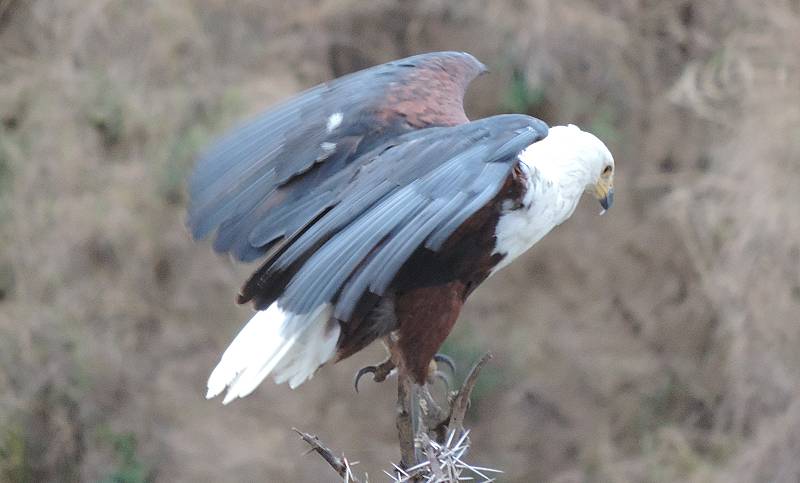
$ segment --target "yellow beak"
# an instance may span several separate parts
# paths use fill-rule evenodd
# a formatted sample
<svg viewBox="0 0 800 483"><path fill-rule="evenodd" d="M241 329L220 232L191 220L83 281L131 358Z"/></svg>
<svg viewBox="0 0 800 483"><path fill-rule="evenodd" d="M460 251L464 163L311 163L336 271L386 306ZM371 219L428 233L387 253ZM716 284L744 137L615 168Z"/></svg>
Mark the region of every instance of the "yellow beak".
<svg viewBox="0 0 800 483"><path fill-rule="evenodd" d="M614 198L613 178L609 176L610 177L601 177L594 187L593 194L599 201L605 211L613 206Z"/></svg>

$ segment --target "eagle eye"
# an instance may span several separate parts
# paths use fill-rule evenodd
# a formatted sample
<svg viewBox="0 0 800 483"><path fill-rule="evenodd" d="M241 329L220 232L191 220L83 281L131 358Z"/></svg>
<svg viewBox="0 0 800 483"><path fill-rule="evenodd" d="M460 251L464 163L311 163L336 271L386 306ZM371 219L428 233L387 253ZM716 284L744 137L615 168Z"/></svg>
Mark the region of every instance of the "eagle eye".
<svg viewBox="0 0 800 483"><path fill-rule="evenodd" d="M611 165L608 165L603 169L602 174L602 175L606 176L611 174L613 169Z"/></svg>

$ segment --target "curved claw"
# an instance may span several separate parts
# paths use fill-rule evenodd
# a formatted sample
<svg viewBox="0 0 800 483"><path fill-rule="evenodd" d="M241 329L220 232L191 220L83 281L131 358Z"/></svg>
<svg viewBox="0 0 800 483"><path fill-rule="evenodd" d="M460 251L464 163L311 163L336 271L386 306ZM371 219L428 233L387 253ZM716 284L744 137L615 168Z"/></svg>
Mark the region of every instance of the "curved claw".
<svg viewBox="0 0 800 483"><path fill-rule="evenodd" d="M367 366L360 369L356 374L354 381L354 387L357 394L359 392L358 385L361 378L366 374L372 373L370 374L376 375L378 370L378 366Z"/></svg>
<svg viewBox="0 0 800 483"><path fill-rule="evenodd" d="M369 373L373 374L373 382L383 382L392 372L395 368L395 365L391 359L389 359L378 365L366 366L358 371L355 377L354 384L356 392L358 392L358 384L361 377Z"/></svg>
<svg viewBox="0 0 800 483"><path fill-rule="evenodd" d="M457 372L455 363L452 358L444 354L436 353L433 358L437 363L441 363L445 365L449 368L452 375L455 376Z"/></svg>

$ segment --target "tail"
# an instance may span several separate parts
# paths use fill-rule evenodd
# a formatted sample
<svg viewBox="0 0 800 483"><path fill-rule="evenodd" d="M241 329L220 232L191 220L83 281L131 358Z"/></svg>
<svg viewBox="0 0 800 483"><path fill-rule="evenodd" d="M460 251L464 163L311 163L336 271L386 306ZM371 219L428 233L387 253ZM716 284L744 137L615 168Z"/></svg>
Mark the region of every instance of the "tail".
<svg viewBox="0 0 800 483"><path fill-rule="evenodd" d="M214 398L227 388L223 404L227 404L238 397L247 397L272 372L276 383L288 382L293 389L312 377L316 369L334 356L340 332L339 323L331 319L332 309L330 304L323 304L306 314L294 314L283 311L275 301L266 310L260 311L246 324L223 354L220 361L209 377L207 398Z"/></svg>

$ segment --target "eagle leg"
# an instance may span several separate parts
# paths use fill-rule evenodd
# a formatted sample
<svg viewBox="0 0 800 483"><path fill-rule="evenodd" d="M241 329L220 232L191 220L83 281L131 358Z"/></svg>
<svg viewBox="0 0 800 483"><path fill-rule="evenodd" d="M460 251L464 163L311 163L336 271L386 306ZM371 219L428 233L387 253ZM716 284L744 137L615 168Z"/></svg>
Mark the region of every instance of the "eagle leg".
<svg viewBox="0 0 800 483"><path fill-rule="evenodd" d="M354 380L354 387L356 392L359 393L358 385L361 378L367 374L373 374L373 382L383 382L392 372L397 367L391 358L390 358L385 361L377 365L372 365L361 368L356 374Z"/></svg>
<svg viewBox="0 0 800 483"><path fill-rule="evenodd" d="M437 379L441 380L444 384L448 393L452 385L452 378L456 373L456 367L454 361L450 357L443 354L436 354L430 364L428 382L433 383ZM360 392L358 386L361 378L367 374L373 374L373 382L383 382L392 372L397 367L390 357L387 360L377 365L371 365L361 368L356 374L354 378L354 386L356 393ZM449 369L450 375L442 371L438 370L438 363L444 364Z"/></svg>

